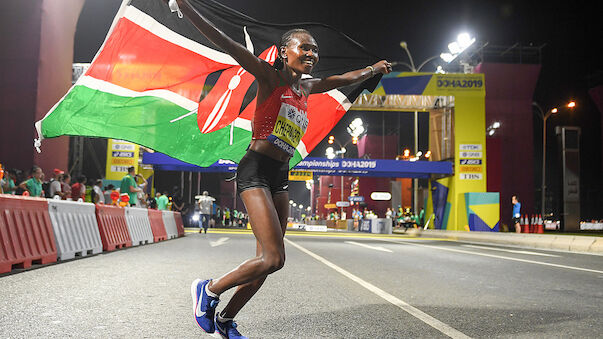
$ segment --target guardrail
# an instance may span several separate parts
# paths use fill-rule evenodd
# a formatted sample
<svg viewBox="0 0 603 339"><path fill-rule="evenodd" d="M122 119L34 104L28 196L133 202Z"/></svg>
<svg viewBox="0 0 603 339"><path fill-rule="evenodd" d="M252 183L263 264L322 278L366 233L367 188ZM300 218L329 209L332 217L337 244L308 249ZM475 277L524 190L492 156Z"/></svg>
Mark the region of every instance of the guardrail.
<svg viewBox="0 0 603 339"><path fill-rule="evenodd" d="M148 244L155 242L185 236L182 218L180 212L150 210L139 208L123 208L107 205L18 196L0 194L0 274L10 272L14 269L30 267L34 264L45 264L79 258L127 247Z"/></svg>

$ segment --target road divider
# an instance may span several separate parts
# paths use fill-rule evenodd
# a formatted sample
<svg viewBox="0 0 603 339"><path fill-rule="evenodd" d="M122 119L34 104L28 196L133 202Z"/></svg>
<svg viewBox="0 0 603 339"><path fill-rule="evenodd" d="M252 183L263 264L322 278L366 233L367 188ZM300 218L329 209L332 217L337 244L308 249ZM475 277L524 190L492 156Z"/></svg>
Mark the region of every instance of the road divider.
<svg viewBox="0 0 603 339"><path fill-rule="evenodd" d="M132 246L132 242L127 225L125 214L125 209L116 206L104 205L97 205L96 210L96 214L100 233L104 251L112 251L116 249Z"/></svg>
<svg viewBox="0 0 603 339"><path fill-rule="evenodd" d="M150 223L147 209L139 208L131 208L125 208L125 214L126 222L133 246L153 243L154 239Z"/></svg>
<svg viewBox="0 0 603 339"><path fill-rule="evenodd" d="M57 255L59 260L66 260L101 253L103 249L101 238L95 213L96 208L94 204L60 200L54 199L48 199L48 208L56 242L57 248Z"/></svg>
<svg viewBox="0 0 603 339"><path fill-rule="evenodd" d="M148 217L153 235L154 242L157 242L167 240L167 234L166 229L163 222L163 215L161 210L148 209Z"/></svg>
<svg viewBox="0 0 603 339"><path fill-rule="evenodd" d="M170 239L176 238L179 236L175 218L174 216L174 212L165 210L163 210L162 213L162 219L166 230L167 238Z"/></svg>
<svg viewBox="0 0 603 339"><path fill-rule="evenodd" d="M174 238L185 235L181 214L177 212L129 207L124 208L108 205L21 196L0 194L0 274L11 272L14 269L28 268L35 264L45 264L88 256L127 247L141 245Z"/></svg>
<svg viewBox="0 0 603 339"><path fill-rule="evenodd" d="M29 268L33 264L45 264L57 261L57 250L48 208L48 203L46 199L0 194L0 273L8 273L14 268Z"/></svg>

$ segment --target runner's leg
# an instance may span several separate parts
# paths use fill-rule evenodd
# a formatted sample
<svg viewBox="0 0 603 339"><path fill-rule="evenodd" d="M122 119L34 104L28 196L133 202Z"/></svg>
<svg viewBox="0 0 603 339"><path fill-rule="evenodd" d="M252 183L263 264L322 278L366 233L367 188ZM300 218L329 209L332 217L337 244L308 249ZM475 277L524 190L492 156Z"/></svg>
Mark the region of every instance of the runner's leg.
<svg viewBox="0 0 603 339"><path fill-rule="evenodd" d="M221 313L222 317L227 318L234 318L247 302L250 300L263 284L267 276L265 275L257 279L248 283L238 286L237 289L230 300L227 305ZM283 192L273 195L273 202L277 212L283 236L286 230L289 208L289 198L288 192ZM256 255L260 256L263 251L259 242L256 242ZM250 220L253 229L254 221L250 216Z"/></svg>
<svg viewBox="0 0 603 339"><path fill-rule="evenodd" d="M236 268L223 276L213 280L209 286L209 290L216 294L220 294L233 287L248 283L265 276L279 269L284 265L285 256L282 227L270 192L264 188L253 188L243 191L240 195L248 212L249 216L252 221L252 230L260 246L261 254L244 262Z"/></svg>

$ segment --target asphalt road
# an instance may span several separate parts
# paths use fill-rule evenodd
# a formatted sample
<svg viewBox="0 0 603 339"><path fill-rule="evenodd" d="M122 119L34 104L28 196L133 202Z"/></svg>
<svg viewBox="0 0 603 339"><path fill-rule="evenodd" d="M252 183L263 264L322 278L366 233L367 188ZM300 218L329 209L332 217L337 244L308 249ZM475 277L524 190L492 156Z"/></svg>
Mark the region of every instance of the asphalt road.
<svg viewBox="0 0 603 339"><path fill-rule="evenodd" d="M287 260L284 268L269 277L262 289L241 312L237 319L241 332L253 338L473 338L599 337L603 331L603 256L568 253L396 236L379 238L372 237L307 236L292 232L286 237ZM207 234L188 234L183 238L93 256L0 276L0 338L47 338L51 337L106 338L181 338L210 337L197 327L193 319L189 284L196 278L216 277L228 271L255 253L255 240L251 234L238 232L215 232ZM231 294L227 292L222 297L226 301Z"/></svg>

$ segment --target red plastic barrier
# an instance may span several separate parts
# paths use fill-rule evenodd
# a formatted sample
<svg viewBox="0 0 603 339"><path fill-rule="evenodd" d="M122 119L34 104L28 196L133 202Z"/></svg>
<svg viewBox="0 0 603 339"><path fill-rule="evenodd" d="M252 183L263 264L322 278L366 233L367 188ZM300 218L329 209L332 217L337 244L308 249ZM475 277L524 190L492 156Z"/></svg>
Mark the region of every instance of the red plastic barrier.
<svg viewBox="0 0 603 339"><path fill-rule="evenodd" d="M162 241L167 239L167 234L165 226L163 222L162 211L153 209L148 209L148 214L152 232L153 234L154 242Z"/></svg>
<svg viewBox="0 0 603 339"><path fill-rule="evenodd" d="M95 211L104 252L105 251L112 251L119 248L129 247L132 246L131 236L130 235L127 227L124 209L116 206L97 204Z"/></svg>
<svg viewBox="0 0 603 339"><path fill-rule="evenodd" d="M184 227L181 213L179 212L174 212L174 217L176 221L176 224L178 232L178 236L181 237L185 235Z"/></svg>
<svg viewBox="0 0 603 339"><path fill-rule="evenodd" d="M48 204L47 199L9 195L0 195L0 273L10 272L14 268L29 268L32 264L45 264L57 261L57 251L53 229L48 210Z"/></svg>

